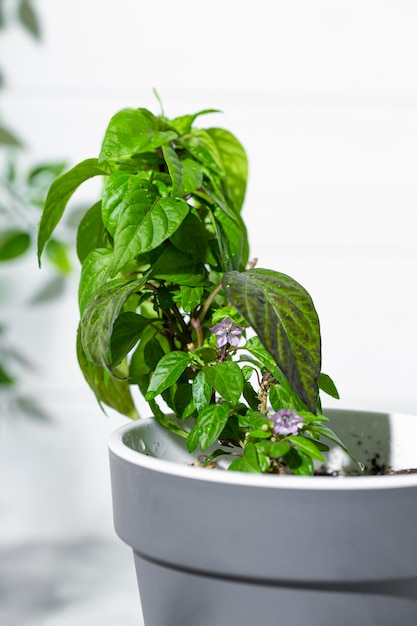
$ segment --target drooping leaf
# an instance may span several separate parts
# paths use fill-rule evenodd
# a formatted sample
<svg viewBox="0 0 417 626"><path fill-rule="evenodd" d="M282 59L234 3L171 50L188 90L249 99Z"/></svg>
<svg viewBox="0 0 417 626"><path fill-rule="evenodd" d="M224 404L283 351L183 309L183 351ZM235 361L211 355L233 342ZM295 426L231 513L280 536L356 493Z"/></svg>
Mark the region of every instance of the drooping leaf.
<svg viewBox="0 0 417 626"><path fill-rule="evenodd" d="M207 380L214 389L228 402L235 405L243 392L244 384L244 379L240 367L234 361L226 361L210 367L204 367L203 371Z"/></svg>
<svg viewBox="0 0 417 626"><path fill-rule="evenodd" d="M249 253L249 248L246 228L239 214L230 217L218 207L214 211L214 217L223 264L224 269L227 271L235 270L240 271L244 269L248 263Z"/></svg>
<svg viewBox="0 0 417 626"><path fill-rule="evenodd" d="M112 250L105 248L98 248L92 250L84 261L81 272L78 289L78 299L80 314L83 314L86 304L93 294L100 287L108 280L113 263L113 254Z"/></svg>
<svg viewBox="0 0 417 626"><path fill-rule="evenodd" d="M147 401L154 399L154 398L176 382L184 371L191 363L191 357L188 353L180 351L174 351L162 357L157 366L151 378L151 379L146 396Z"/></svg>
<svg viewBox="0 0 417 626"><path fill-rule="evenodd" d="M145 109L141 108L139 109L124 109L115 114L111 119L105 134L99 158L99 163L108 160L151 151L175 139L178 135L173 131L162 132L157 130L157 124L156 119L152 113Z"/></svg>
<svg viewBox="0 0 417 626"><path fill-rule="evenodd" d="M139 340L144 330L152 321L152 320L130 311L126 311L117 318L114 325L111 340L111 348L112 366L113 368L121 362L135 346Z"/></svg>
<svg viewBox="0 0 417 626"><path fill-rule="evenodd" d="M77 232L77 240L76 245L78 257L81 263L83 263L91 251L97 248L105 248L106 246L107 239L104 226L101 215L101 201L99 201L90 208L85 214L81 220Z"/></svg>
<svg viewBox="0 0 417 626"><path fill-rule="evenodd" d="M115 321L119 315L125 303L131 295L142 288L146 281L147 277L138 280L128 281L121 279L115 279L104 284L94 293L85 306L81 322L81 340L83 349L88 360L106 369L111 371L111 338Z"/></svg>
<svg viewBox="0 0 417 626"><path fill-rule="evenodd" d="M218 128L211 128L206 130L216 145L222 161L225 174L223 182L227 197L238 212L242 209L245 196L248 173L248 162L245 150L242 145L233 134L224 129Z"/></svg>
<svg viewBox="0 0 417 626"><path fill-rule="evenodd" d="M196 424L191 431L187 443L188 451L191 452L199 445L202 452L212 445L219 437L227 422L229 411L227 404L212 404L202 408L198 414Z"/></svg>
<svg viewBox="0 0 417 626"><path fill-rule="evenodd" d="M158 423L171 432L183 438L187 438L188 433L178 425L176 421L169 416L165 415L158 405L154 400L149 401L149 405L152 411L154 417Z"/></svg>
<svg viewBox="0 0 417 626"><path fill-rule="evenodd" d="M256 332L261 342L274 359L279 368L285 375L292 387L312 412L317 412L318 392L318 380L321 364L321 341L318 317L311 298L304 288L287 275L265 269L256 269L245 272L229 272L224 276L223 285L227 297Z"/></svg>
<svg viewBox="0 0 417 626"><path fill-rule="evenodd" d="M127 369L117 371L117 378L113 376L105 369L87 359L83 350L81 342L81 334L79 330L77 337L77 355L79 364L84 377L95 395L100 405L104 404L109 407L132 419L137 419L140 417L132 398L129 383L127 379Z"/></svg>
<svg viewBox="0 0 417 626"><path fill-rule="evenodd" d="M38 257L39 263L44 246L50 237L61 218L68 202L75 191L83 182L92 177L99 175L105 175L110 173L110 167L105 163L99 164L97 159L89 159L80 163L54 181L49 190L46 200L38 232Z"/></svg>

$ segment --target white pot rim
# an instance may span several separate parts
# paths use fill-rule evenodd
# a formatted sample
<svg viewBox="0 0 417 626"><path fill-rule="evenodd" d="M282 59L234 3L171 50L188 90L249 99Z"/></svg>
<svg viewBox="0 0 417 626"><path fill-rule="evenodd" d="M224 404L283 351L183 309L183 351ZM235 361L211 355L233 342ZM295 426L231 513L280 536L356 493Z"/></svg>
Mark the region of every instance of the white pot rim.
<svg viewBox="0 0 417 626"><path fill-rule="evenodd" d="M139 429L148 427L155 422L153 418L146 418L121 426L111 434L109 441L109 452L124 461L148 470L180 478L199 481L261 488L274 489L318 491L367 491L371 490L417 488L417 473L410 474L370 476L330 477L314 476L310 477L298 476L285 476L243 473L203 468L159 458L132 449L123 440L126 434L133 429ZM417 421L417 417L392 414L393 419L400 416L411 418Z"/></svg>

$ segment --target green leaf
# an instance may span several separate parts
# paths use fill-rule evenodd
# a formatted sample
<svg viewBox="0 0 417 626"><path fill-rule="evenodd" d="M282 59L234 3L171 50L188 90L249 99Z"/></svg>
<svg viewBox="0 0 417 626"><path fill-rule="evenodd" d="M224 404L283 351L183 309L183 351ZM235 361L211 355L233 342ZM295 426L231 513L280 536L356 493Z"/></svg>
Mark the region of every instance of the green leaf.
<svg viewBox="0 0 417 626"><path fill-rule="evenodd" d="M101 201L99 201L88 210L82 218L78 227L76 245L78 257L81 263L83 263L91 251L97 248L106 248L107 239L106 232L101 215Z"/></svg>
<svg viewBox="0 0 417 626"><path fill-rule="evenodd" d="M69 259L68 250L68 246L57 240L52 238L48 242L46 246L46 254L49 261L53 263L58 270L64 275L69 274L72 270L71 264Z"/></svg>
<svg viewBox="0 0 417 626"><path fill-rule="evenodd" d="M270 458L279 458L284 456L289 452L291 448L290 444L286 441L277 441L279 442L271 443L271 446L269 448L268 455L269 453Z"/></svg>
<svg viewBox="0 0 417 626"><path fill-rule="evenodd" d="M83 182L92 177L99 175L105 175L110 173L110 169L108 165L104 163L100 165L96 159L89 159L80 163L54 181L49 190L42 215L38 233L38 257L39 263L44 246L50 237L61 218L68 202L75 191Z"/></svg>
<svg viewBox="0 0 417 626"><path fill-rule="evenodd" d="M161 279L178 284L192 287L197 286L201 286L205 284L207 277L207 272L203 263L198 263L190 256L172 246L167 246L157 260L153 263L152 270L152 276Z"/></svg>
<svg viewBox="0 0 417 626"><path fill-rule="evenodd" d="M297 475L308 476L312 476L314 473L314 465L313 461L310 456L306 455L302 452L292 447L289 452L285 456L284 460L286 464L293 474Z"/></svg>
<svg viewBox="0 0 417 626"><path fill-rule="evenodd" d="M113 263L113 251L106 248L102 249L98 248L91 251L83 263L79 284L78 295L78 300L80 312L82 314L88 301L96 290L108 281Z"/></svg>
<svg viewBox="0 0 417 626"><path fill-rule="evenodd" d="M218 206L214 211L215 222L220 250L222 256L223 266L226 271L235 270L242 270L247 266L249 255L249 248L246 227L239 214L235 214L232 218L221 209Z"/></svg>
<svg viewBox="0 0 417 626"><path fill-rule="evenodd" d="M255 444L248 442L245 447L243 456L236 459L232 462L228 468L228 470L233 471L238 471L248 473L261 473L261 470L258 459L258 456Z"/></svg>
<svg viewBox="0 0 417 626"><path fill-rule="evenodd" d="M112 236L114 236L123 207L126 206L125 197L129 190L131 181L135 184L135 180L143 181L143 174L139 174L136 179L131 173L121 170L115 170L108 178L104 187L102 195L102 219L105 226Z"/></svg>
<svg viewBox="0 0 417 626"><path fill-rule="evenodd" d="M41 37L40 24L32 3L28 0L20 0L18 8L18 16L21 23L32 36L39 40Z"/></svg>
<svg viewBox="0 0 417 626"><path fill-rule="evenodd" d="M206 130L192 128L187 136L183 138L184 145L189 151L195 159L196 159L203 165L220 175L223 176L225 173L222 162L217 147L215 143Z"/></svg>
<svg viewBox="0 0 417 626"><path fill-rule="evenodd" d="M10 229L0 233L0 261L8 261L23 255L29 248L31 243L31 237L27 232L23 232L19 230L14 230Z"/></svg>
<svg viewBox="0 0 417 626"><path fill-rule="evenodd" d="M195 210L191 210L187 216L184 219L179 227L170 238L171 243L177 248L191 256L198 261L204 261L206 257L208 245L207 233L199 215Z"/></svg>
<svg viewBox="0 0 417 626"><path fill-rule="evenodd" d="M204 291L204 287L192 287L185 285L180 285L180 304L182 309L186 312L191 312L195 308L200 305L203 295Z"/></svg>
<svg viewBox="0 0 417 626"><path fill-rule="evenodd" d="M112 368L121 363L138 342L145 327L153 321L130 311L126 311L120 315L116 320L113 327L113 332L111 338L111 356Z"/></svg>
<svg viewBox="0 0 417 626"><path fill-rule="evenodd" d="M161 132L156 129L157 123L156 119L151 112L145 109L124 109L115 114L111 119L105 134L99 158L99 162L155 150L155 149L177 138L177 134L172 131Z"/></svg>
<svg viewBox="0 0 417 626"><path fill-rule="evenodd" d="M362 472L363 470L363 465L349 450L344 444L338 436L328 427L314 424L314 432L317 436L321 435L325 437L334 443L336 443L355 463L359 467Z"/></svg>
<svg viewBox="0 0 417 626"><path fill-rule="evenodd" d="M0 364L0 385L8 385L6 386L12 385L15 383L15 379L9 374L3 366L4 365Z"/></svg>
<svg viewBox="0 0 417 626"><path fill-rule="evenodd" d="M204 367L203 371L207 380L221 396L223 398L228 402L235 405L243 392L244 384L243 376L239 366L234 361L227 361L210 367Z"/></svg>
<svg viewBox="0 0 417 626"><path fill-rule="evenodd" d="M310 296L302 286L287 275L264 269L256 269L241 273L233 271L226 274L223 280L223 286L227 297L255 331L263 345L274 359L294 390L312 412L317 412L318 392L318 380L321 364L321 343L319 322L317 314Z"/></svg>
<svg viewBox="0 0 417 626"><path fill-rule="evenodd" d="M6 128L1 126L0 129L0 145L6 145L12 147L21 147L23 145L16 135Z"/></svg>
<svg viewBox="0 0 417 626"><path fill-rule="evenodd" d="M146 277L139 280L128 281L119 279L107 282L98 289L89 300L85 307L81 322L81 338L83 349L88 360L111 371L111 338L114 324L128 298L136 292L141 290L147 279Z"/></svg>
<svg viewBox="0 0 417 626"><path fill-rule="evenodd" d="M332 397L336 399L340 398L338 391L332 379L327 374L321 373L320 374L318 381L319 388L327 394Z"/></svg>
<svg viewBox="0 0 417 626"><path fill-rule="evenodd" d="M184 371L191 363L191 358L189 354L181 351L174 351L161 358L152 376L146 396L147 401L154 399L154 398L176 382Z"/></svg>
<svg viewBox="0 0 417 626"><path fill-rule="evenodd" d="M186 115L178 117L170 121L170 126L180 135L184 135L189 133L194 122L197 117L206 114L213 113L217 113L222 112L216 109L205 109L193 114Z"/></svg>
<svg viewBox="0 0 417 626"><path fill-rule="evenodd" d="M169 416L165 415L158 405L154 400L149 401L149 405L153 413L155 420L165 428L177 435L183 438L188 438L188 433L184 430L172 419Z"/></svg>
<svg viewBox="0 0 417 626"><path fill-rule="evenodd" d="M211 128L206 130L214 142L220 155L225 173L223 184L225 188L227 197L238 212L241 210L245 196L248 173L248 162L245 150L241 144L234 135L225 129L217 128Z"/></svg>
<svg viewBox="0 0 417 626"><path fill-rule="evenodd" d="M191 431L187 443L188 451L191 452L199 445L201 450L204 451L214 443L219 437L227 422L229 411L227 404L212 404L202 408L199 412L196 424Z"/></svg>
<svg viewBox="0 0 417 626"><path fill-rule="evenodd" d="M192 386L192 390L193 398L195 406L198 411L203 407L209 404L211 398L212 392L212 387L207 380L203 371L199 371L196 375L193 381Z"/></svg>
<svg viewBox="0 0 417 626"><path fill-rule="evenodd" d="M200 166L196 162L191 159L187 159L181 160L174 149L168 145L164 145L162 150L172 182L172 187L171 196L175 197L187 195L192 193L201 186L203 178L203 173Z"/></svg>
<svg viewBox="0 0 417 626"><path fill-rule="evenodd" d="M192 390L192 385L188 383L179 384L175 392L174 402L175 410L176 415L181 419L185 419L189 417L194 413L196 409L193 397Z"/></svg>
<svg viewBox="0 0 417 626"><path fill-rule="evenodd" d="M181 199L161 198L152 193L152 186L142 179L136 179L131 184L130 190L123 200L119 218L114 238L114 252L115 260L112 275L115 276L122 267L137 256L156 248L175 232L189 211L189 205Z"/></svg>
<svg viewBox="0 0 417 626"><path fill-rule="evenodd" d="M79 330L77 337L77 351L78 361L82 372L87 382L94 393L100 405L104 404L111 408L132 419L137 419L140 417L134 405L130 390L130 386L126 378L127 371L119 370L117 372L118 378L111 376L108 371L93 363L87 359L83 350L81 342L81 334Z"/></svg>
<svg viewBox="0 0 417 626"><path fill-rule="evenodd" d="M292 435L286 438L297 450L312 458L323 462L325 460L321 452L314 442L307 438L300 435Z"/></svg>

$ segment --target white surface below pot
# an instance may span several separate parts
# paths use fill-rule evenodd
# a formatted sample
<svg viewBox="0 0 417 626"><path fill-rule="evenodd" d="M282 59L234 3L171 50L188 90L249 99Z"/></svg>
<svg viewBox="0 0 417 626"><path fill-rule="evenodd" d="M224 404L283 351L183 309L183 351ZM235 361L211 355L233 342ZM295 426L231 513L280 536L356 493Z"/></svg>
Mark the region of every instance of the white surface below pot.
<svg viewBox="0 0 417 626"><path fill-rule="evenodd" d="M151 419L121 427L110 439L110 455L115 531L134 551L143 611L146 626L226 626L232 620L240 626L271 623L286 626L363 626L416 626L417 619L417 474L387 476L307 477L245 474L192 467L182 440L162 428ZM325 413L331 418L331 426L365 465L401 469L417 467L417 416L333 410Z"/></svg>

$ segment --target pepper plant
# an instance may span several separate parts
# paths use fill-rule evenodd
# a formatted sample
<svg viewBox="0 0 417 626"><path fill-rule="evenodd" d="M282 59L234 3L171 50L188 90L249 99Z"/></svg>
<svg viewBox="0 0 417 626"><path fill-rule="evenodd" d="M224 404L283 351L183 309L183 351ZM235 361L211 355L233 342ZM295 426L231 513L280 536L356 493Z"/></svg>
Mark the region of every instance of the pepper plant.
<svg viewBox="0 0 417 626"><path fill-rule="evenodd" d="M156 420L187 441L189 451L219 448L207 455L207 461L231 450L235 456L230 470L313 475L315 461L322 462L327 439L344 446L329 428L321 409L320 389L337 398L337 391L331 379L321 372L321 345L319 319L311 298L305 289L290 276L268 269L259 268L250 260L247 230L241 215L249 166L244 148L234 135L223 128L196 128L195 120L213 109L171 119L143 108L120 110L109 122L98 158L87 159L56 179L50 188L38 233L38 259L57 225L73 192L89 177L103 177L101 198L85 214L78 228L77 251L82 267L78 293L80 314L77 347L79 366L101 405L107 405L132 418L139 418L130 391L137 384Z"/></svg>

